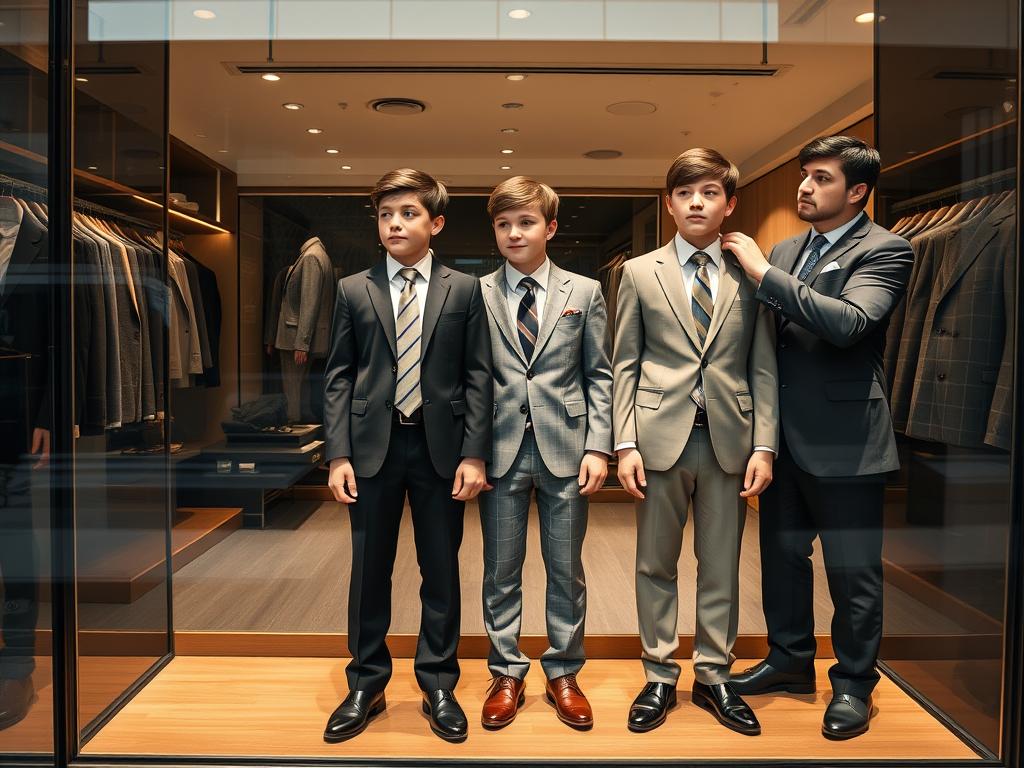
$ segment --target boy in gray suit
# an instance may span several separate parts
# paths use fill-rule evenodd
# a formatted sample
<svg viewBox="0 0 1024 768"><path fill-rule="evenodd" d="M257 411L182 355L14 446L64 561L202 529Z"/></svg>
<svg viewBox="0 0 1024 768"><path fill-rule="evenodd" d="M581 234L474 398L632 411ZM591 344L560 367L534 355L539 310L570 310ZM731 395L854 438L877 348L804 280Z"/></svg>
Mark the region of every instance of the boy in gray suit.
<svg viewBox="0 0 1024 768"><path fill-rule="evenodd" d="M504 265L482 280L484 301L491 334L495 402L493 456L488 474L494 490L479 496L485 553L483 585L484 621L491 643L489 666L493 679L482 712L482 726L496 730L511 723L524 700L523 691L529 661L519 649L522 603L522 579L531 492L536 494L541 530L541 547L547 575L546 618L549 647L540 660L547 678L546 694L561 721L580 730L593 726L592 711L575 678L585 659L583 645L587 593L581 557L588 512L588 496L602 486L611 449L611 375L606 308L599 282L562 270L547 258L546 243L556 234L558 197L550 187L524 177L513 177L496 186L487 204Z"/></svg>

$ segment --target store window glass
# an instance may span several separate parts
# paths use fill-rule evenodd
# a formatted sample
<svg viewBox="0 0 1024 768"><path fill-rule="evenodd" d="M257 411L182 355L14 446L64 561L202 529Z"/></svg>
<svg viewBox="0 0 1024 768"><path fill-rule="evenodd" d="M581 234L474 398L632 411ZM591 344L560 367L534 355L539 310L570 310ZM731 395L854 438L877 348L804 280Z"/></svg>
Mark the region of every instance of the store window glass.
<svg viewBox="0 0 1024 768"><path fill-rule="evenodd" d="M60 640L51 636L50 574L51 570L50 523L51 467L57 462L50 452L52 429L49 408L54 383L50 357L50 253L47 246L48 62L48 2L0 3L0 600L0 758L30 755L41 758L53 753L53 676L50 649Z"/></svg>

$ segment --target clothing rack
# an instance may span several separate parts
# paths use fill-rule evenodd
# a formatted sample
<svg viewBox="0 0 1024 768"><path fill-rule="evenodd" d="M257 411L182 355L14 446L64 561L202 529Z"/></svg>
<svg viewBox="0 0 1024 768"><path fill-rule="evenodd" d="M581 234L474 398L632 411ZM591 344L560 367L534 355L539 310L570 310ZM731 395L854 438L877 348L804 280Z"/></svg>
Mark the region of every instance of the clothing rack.
<svg viewBox="0 0 1024 768"><path fill-rule="evenodd" d="M160 227L152 222L137 218L105 206L76 198L73 202L74 209L80 211L114 219L138 228L156 232L160 232ZM10 192L19 192L36 196L40 202L45 202L48 195L48 189L5 174L0 174L0 195ZM169 229L170 238L182 239L181 234Z"/></svg>
<svg viewBox="0 0 1024 768"><path fill-rule="evenodd" d="M991 191L995 187L1008 181L1015 181L1017 173L1015 168L1010 168L929 193L910 198L893 205L891 209L892 213L897 214L944 200L954 196L960 196L982 191Z"/></svg>

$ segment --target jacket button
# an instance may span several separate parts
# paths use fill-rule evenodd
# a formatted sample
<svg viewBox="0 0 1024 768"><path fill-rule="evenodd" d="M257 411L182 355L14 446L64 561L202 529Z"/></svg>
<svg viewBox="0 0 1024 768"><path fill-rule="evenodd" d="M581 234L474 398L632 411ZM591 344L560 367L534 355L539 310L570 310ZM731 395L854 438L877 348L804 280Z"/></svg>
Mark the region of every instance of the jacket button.
<svg viewBox="0 0 1024 768"><path fill-rule="evenodd" d="M939 381L944 381L946 378L946 374L942 373L940 373L936 376Z"/></svg>
<svg viewBox="0 0 1024 768"><path fill-rule="evenodd" d="M428 399L426 399L421 403L425 406L430 405L430 402L432 402Z"/></svg>
<svg viewBox="0 0 1024 768"><path fill-rule="evenodd" d="M788 348L788 344L786 343L780 343L779 346L779 348L784 349Z"/></svg>
<svg viewBox="0 0 1024 768"><path fill-rule="evenodd" d="M709 364L709 362L706 358L701 361L701 367L706 369Z"/></svg>
<svg viewBox="0 0 1024 768"><path fill-rule="evenodd" d="M385 405L386 409L390 410L393 406L392 402L389 400L385 400Z"/></svg>
<svg viewBox="0 0 1024 768"><path fill-rule="evenodd" d="M392 372L393 374L397 374L397 367L398 366L394 365L392 367Z"/></svg>
<svg viewBox="0 0 1024 768"><path fill-rule="evenodd" d="M520 409L520 413L525 415L528 411L528 409L526 405L521 405L519 411Z"/></svg>
<svg viewBox="0 0 1024 768"><path fill-rule="evenodd" d="M784 383L782 384L780 384L780 388L784 389L788 387L788 385Z"/></svg>
<svg viewBox="0 0 1024 768"><path fill-rule="evenodd" d="M526 372L526 376L528 380L534 378L535 374L535 372L531 369L530 369Z"/></svg>

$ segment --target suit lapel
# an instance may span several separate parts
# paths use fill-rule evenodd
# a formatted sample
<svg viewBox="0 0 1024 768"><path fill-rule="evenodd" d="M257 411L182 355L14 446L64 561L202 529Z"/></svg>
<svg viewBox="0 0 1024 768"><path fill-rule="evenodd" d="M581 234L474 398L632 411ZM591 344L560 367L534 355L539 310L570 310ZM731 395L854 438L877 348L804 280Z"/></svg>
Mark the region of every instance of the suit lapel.
<svg viewBox="0 0 1024 768"><path fill-rule="evenodd" d="M427 291L427 296L422 320L421 347L424 357L429 345L430 341L450 289L449 279L451 272L433 256L432 259L431 274Z"/></svg>
<svg viewBox="0 0 1024 768"><path fill-rule="evenodd" d="M550 337L568 302L572 289L570 277L552 262L549 269L547 292L543 314L543 318L534 351L533 360L538 359Z"/></svg>
<svg viewBox="0 0 1024 768"><path fill-rule="evenodd" d="M23 215L22 220L8 266L0 290L0 306L4 305L18 284L31 277L34 281L44 276L30 274L34 271L31 266L39 254L39 244L44 233L28 215Z"/></svg>
<svg viewBox="0 0 1024 768"><path fill-rule="evenodd" d="M738 268L723 257L720 262L719 281L713 316L704 348L708 349L722 326L739 288L739 282L741 278Z"/></svg>
<svg viewBox="0 0 1024 768"><path fill-rule="evenodd" d="M810 237L810 230L805 235L792 238L784 248L780 248L776 261L773 265L788 274L792 274L800 254L802 253Z"/></svg>
<svg viewBox="0 0 1024 768"><path fill-rule="evenodd" d="M371 303L385 332L393 355L397 362L396 330L394 312L387 275L386 262L381 261L367 273L367 289Z"/></svg>
<svg viewBox="0 0 1024 768"><path fill-rule="evenodd" d="M491 312L500 331L505 338L508 345L525 365L529 365L518 342L517 334L513 331L507 307L504 265L495 272L484 278L484 285L485 301L489 305Z"/></svg>
<svg viewBox="0 0 1024 768"><path fill-rule="evenodd" d="M963 244L962 248L957 251L957 258L948 278L940 288L939 298L940 302L995 237L997 233L997 228L1006 218L1014 213L1015 203L1014 198L1008 197L977 225L966 238L959 238Z"/></svg>
<svg viewBox="0 0 1024 768"><path fill-rule="evenodd" d="M821 258L810 272L806 281L806 285L811 285L826 265L838 259L858 244L868 232L871 226L871 220L862 212L862 220L845 233Z"/></svg>
<svg viewBox="0 0 1024 768"><path fill-rule="evenodd" d="M674 243L671 242L662 248L657 258L658 265L655 274L677 319L697 349L701 349L690 306L690 299L686 296L682 276Z"/></svg>

